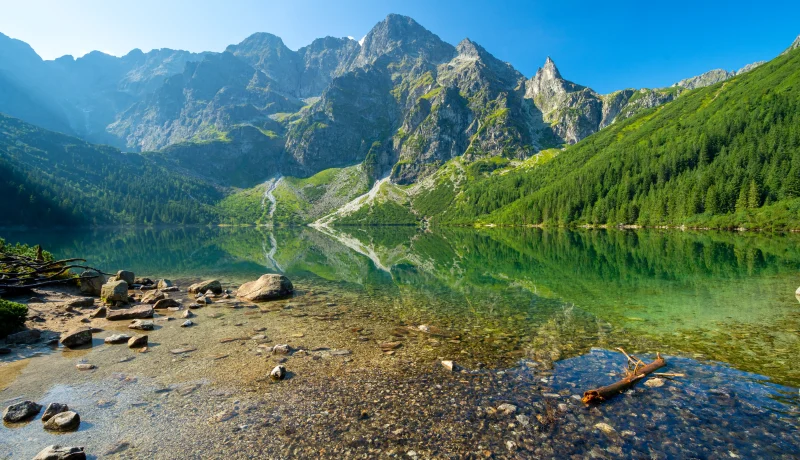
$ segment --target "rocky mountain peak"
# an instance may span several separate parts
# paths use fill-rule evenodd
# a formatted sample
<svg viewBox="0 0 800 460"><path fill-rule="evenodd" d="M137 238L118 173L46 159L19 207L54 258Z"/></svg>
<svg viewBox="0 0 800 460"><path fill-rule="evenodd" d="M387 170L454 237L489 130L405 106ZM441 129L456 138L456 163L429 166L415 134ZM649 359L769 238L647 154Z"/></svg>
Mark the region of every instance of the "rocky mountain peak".
<svg viewBox="0 0 800 460"><path fill-rule="evenodd" d="M426 29L410 17L390 13L385 19L374 26L364 38L360 52L354 63L354 67L361 67L371 64L379 57L385 55L397 58L404 57L421 58L437 64L447 61L456 53L453 46L441 40L438 36Z"/></svg>
<svg viewBox="0 0 800 460"><path fill-rule="evenodd" d="M549 55L546 59L544 66L538 69L536 76L543 80L561 80L562 78L560 73L553 60Z"/></svg>
<svg viewBox="0 0 800 460"><path fill-rule="evenodd" d="M783 54L787 53L795 49L800 48L800 35L798 35L798 36L790 46L787 50L785 50Z"/></svg>

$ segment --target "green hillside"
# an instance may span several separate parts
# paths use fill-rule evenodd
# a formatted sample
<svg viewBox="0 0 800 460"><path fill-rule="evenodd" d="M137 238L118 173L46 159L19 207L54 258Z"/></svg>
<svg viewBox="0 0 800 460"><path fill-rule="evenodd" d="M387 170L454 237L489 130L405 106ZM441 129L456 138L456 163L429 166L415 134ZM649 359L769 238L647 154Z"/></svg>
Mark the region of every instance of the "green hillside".
<svg viewBox="0 0 800 460"><path fill-rule="evenodd" d="M716 85L688 92L672 102L610 127L567 149L555 159L539 167L474 181L456 198L456 205L440 216L443 223L462 224L477 222L513 225L618 224L769 228L800 228L800 56L800 51L795 50L777 58L753 71Z"/></svg>

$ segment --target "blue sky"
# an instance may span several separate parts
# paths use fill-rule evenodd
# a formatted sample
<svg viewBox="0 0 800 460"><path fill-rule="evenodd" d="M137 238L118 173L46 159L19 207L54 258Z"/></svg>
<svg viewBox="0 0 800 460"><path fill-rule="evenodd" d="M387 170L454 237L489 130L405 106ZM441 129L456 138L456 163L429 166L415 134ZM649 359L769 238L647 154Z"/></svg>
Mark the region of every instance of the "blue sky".
<svg viewBox="0 0 800 460"><path fill-rule="evenodd" d="M528 77L551 55L564 77L602 92L629 87L659 87L713 68L736 69L750 62L772 58L788 46L800 32L800 1L732 1L704 2L624 1L612 2L584 1L414 0L392 1L330 0L326 1L208 0L27 0L3 2L0 18L0 32L27 42L44 58L51 59L65 54L80 55L95 49L121 56L134 48L149 49L165 47L202 51L222 51L228 44L238 42L253 32L264 31L278 35L294 50L324 35L361 37L389 13L407 14L453 45L468 36L499 58L509 62Z"/></svg>

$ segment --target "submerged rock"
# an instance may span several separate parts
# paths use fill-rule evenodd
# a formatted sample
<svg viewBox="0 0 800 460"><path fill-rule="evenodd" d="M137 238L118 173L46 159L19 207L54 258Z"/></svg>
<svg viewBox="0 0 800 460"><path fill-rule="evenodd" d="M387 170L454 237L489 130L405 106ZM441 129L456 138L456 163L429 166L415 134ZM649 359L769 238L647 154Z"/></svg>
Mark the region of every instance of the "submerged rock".
<svg viewBox="0 0 800 460"><path fill-rule="evenodd" d="M57 431L61 432L77 430L80 424L80 418L79 414L73 411L67 411L56 414L44 423L44 428L51 431Z"/></svg>
<svg viewBox="0 0 800 460"><path fill-rule="evenodd" d="M204 293L209 290L216 294L222 293L222 288L221 283L217 280L206 280L189 286L188 291L190 293Z"/></svg>
<svg viewBox="0 0 800 460"><path fill-rule="evenodd" d="M265 274L257 280L243 284L238 290L237 297L252 301L263 301L277 299L289 296L294 292L292 283L286 276L274 274Z"/></svg>
<svg viewBox="0 0 800 460"><path fill-rule="evenodd" d="M111 321L122 320L142 319L147 318L152 318L154 313L153 307L149 305L138 305L138 306L126 309L122 309L112 310L107 313L107 319Z"/></svg>
<svg viewBox="0 0 800 460"><path fill-rule="evenodd" d="M25 421L35 417L42 408L42 406L32 401L26 400L7 407L3 414L3 421L11 423L16 423Z"/></svg>
<svg viewBox="0 0 800 460"><path fill-rule="evenodd" d="M72 447L56 445L51 445L39 452L33 460L86 460L86 455L84 451L84 447Z"/></svg>
<svg viewBox="0 0 800 460"><path fill-rule="evenodd" d="M120 280L115 281L110 281L102 286L101 293L101 298L107 303L113 304L115 302L121 302L125 303L128 302L128 290L129 286L127 282Z"/></svg>
<svg viewBox="0 0 800 460"><path fill-rule="evenodd" d="M60 343L65 347L72 348L91 343L92 339L92 333L90 327L80 327L82 328L75 329L63 334L60 339Z"/></svg>
<svg viewBox="0 0 800 460"><path fill-rule="evenodd" d="M128 327L130 329L145 330L149 331L154 329L154 322L152 321L141 320L137 319L131 323Z"/></svg>
<svg viewBox="0 0 800 460"><path fill-rule="evenodd" d="M449 360L444 360L442 361L441 362L442 366L447 370L451 372L455 369L455 364L453 361Z"/></svg>
<svg viewBox="0 0 800 460"><path fill-rule="evenodd" d="M141 335L139 336L131 337L128 341L128 348L139 348L146 347L148 343L148 335Z"/></svg>
<svg viewBox="0 0 800 460"><path fill-rule="evenodd" d="M69 411L68 405L60 403L54 403L49 404L45 410L41 418L42 422L47 422L51 418L57 414Z"/></svg>
<svg viewBox="0 0 800 460"><path fill-rule="evenodd" d="M185 320L181 325L181 327L189 327L194 325L194 323L190 320Z"/></svg>
<svg viewBox="0 0 800 460"><path fill-rule="evenodd" d="M119 344L127 342L130 338L130 336L125 334L114 334L104 339L104 342L108 344Z"/></svg>
<svg viewBox="0 0 800 460"><path fill-rule="evenodd" d="M655 388L663 386L665 382L662 378L655 377L653 378L649 378L646 382L645 380L644 385L651 388Z"/></svg>

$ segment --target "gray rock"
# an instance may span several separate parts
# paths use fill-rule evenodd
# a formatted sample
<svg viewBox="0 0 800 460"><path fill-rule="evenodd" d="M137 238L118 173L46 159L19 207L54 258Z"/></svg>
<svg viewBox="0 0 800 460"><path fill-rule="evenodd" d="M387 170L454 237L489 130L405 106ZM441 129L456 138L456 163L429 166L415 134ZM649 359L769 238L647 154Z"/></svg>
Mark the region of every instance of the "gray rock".
<svg viewBox="0 0 800 460"><path fill-rule="evenodd" d="M44 423L44 428L51 431L65 432L77 430L80 424L80 418L79 414L73 411L67 411L55 415Z"/></svg>
<svg viewBox="0 0 800 460"><path fill-rule="evenodd" d="M121 344L127 342L130 338L130 336L125 334L114 334L104 339L104 342L108 344Z"/></svg>
<svg viewBox="0 0 800 460"><path fill-rule="evenodd" d="M139 336L131 337L128 341L128 348L141 348L147 346L148 342L148 335L141 335Z"/></svg>
<svg viewBox="0 0 800 460"><path fill-rule="evenodd" d="M290 280L284 275L270 274L265 274L255 281L249 282L244 284L238 289L237 296L250 301L265 301L287 297L293 293L293 286Z"/></svg>
<svg viewBox="0 0 800 460"><path fill-rule="evenodd" d="M91 328L87 327L81 327L62 334L59 342L64 346L70 348L78 347L84 345L92 343L92 335Z"/></svg>
<svg viewBox="0 0 800 460"><path fill-rule="evenodd" d="M181 327L189 327L194 325L194 323L190 320L185 320L181 325Z"/></svg>
<svg viewBox="0 0 800 460"><path fill-rule="evenodd" d="M88 270L83 272L79 281L81 293L88 295L97 296L101 295L102 286L106 283L106 277L102 274L93 270Z"/></svg>
<svg viewBox="0 0 800 460"><path fill-rule="evenodd" d="M154 291L149 291L143 295L141 302L145 304L154 304L159 301L166 298L166 295L162 291L158 290L152 290Z"/></svg>
<svg viewBox="0 0 800 460"><path fill-rule="evenodd" d="M107 303L113 304L115 302L121 302L128 303L128 283L121 280L110 281L102 286L100 297Z"/></svg>
<svg viewBox="0 0 800 460"><path fill-rule="evenodd" d="M213 293L218 294L222 293L222 288L221 283L217 280L206 280L189 286L188 291L190 293L204 293L207 291L211 290Z"/></svg>
<svg viewBox="0 0 800 460"><path fill-rule="evenodd" d="M134 273L129 271L119 270L116 275L111 277L109 281L125 281L129 285L133 285L136 279Z"/></svg>
<svg viewBox="0 0 800 460"><path fill-rule="evenodd" d="M185 319L191 318L197 316L189 310L187 310L180 316Z"/></svg>
<svg viewBox="0 0 800 460"><path fill-rule="evenodd" d="M154 329L154 321L138 320L134 320L128 327L129 329L144 330L149 331Z"/></svg>
<svg viewBox="0 0 800 460"><path fill-rule="evenodd" d="M179 307L182 305L175 300L170 298L166 298L158 301L154 304L153 309L163 309Z"/></svg>
<svg viewBox="0 0 800 460"><path fill-rule="evenodd" d="M282 365L277 365L270 373L270 377L274 380L283 380L286 376L286 368Z"/></svg>
<svg viewBox="0 0 800 460"><path fill-rule="evenodd" d="M26 400L7 407L3 414L3 421L11 423L16 423L25 421L35 417L42 408L42 406L32 401Z"/></svg>
<svg viewBox="0 0 800 460"><path fill-rule="evenodd" d="M159 279L156 284L157 288L160 289L164 289L168 288L173 287L173 284L171 280L165 279Z"/></svg>
<svg viewBox="0 0 800 460"><path fill-rule="evenodd" d="M86 456L84 451L84 447L72 447L56 445L51 445L42 450L35 456L33 460L85 460Z"/></svg>
<svg viewBox="0 0 800 460"><path fill-rule="evenodd" d="M291 347L287 344L278 344L280 345L276 345L272 348L272 352L273 354L282 355L288 355L291 351Z"/></svg>
<svg viewBox="0 0 800 460"><path fill-rule="evenodd" d="M54 402L49 404L45 410L41 418L42 422L47 422L51 418L57 414L69 411L69 407L65 404L57 403Z"/></svg>
<svg viewBox="0 0 800 460"><path fill-rule="evenodd" d="M6 338L6 343L23 344L30 344L35 343L40 340L41 336L41 331L37 329L28 329L12 334L8 335Z"/></svg>
<svg viewBox="0 0 800 460"><path fill-rule="evenodd" d="M153 307L150 305L139 305L131 308L111 310L107 312L107 319L111 321L126 320L152 318L154 313Z"/></svg>

